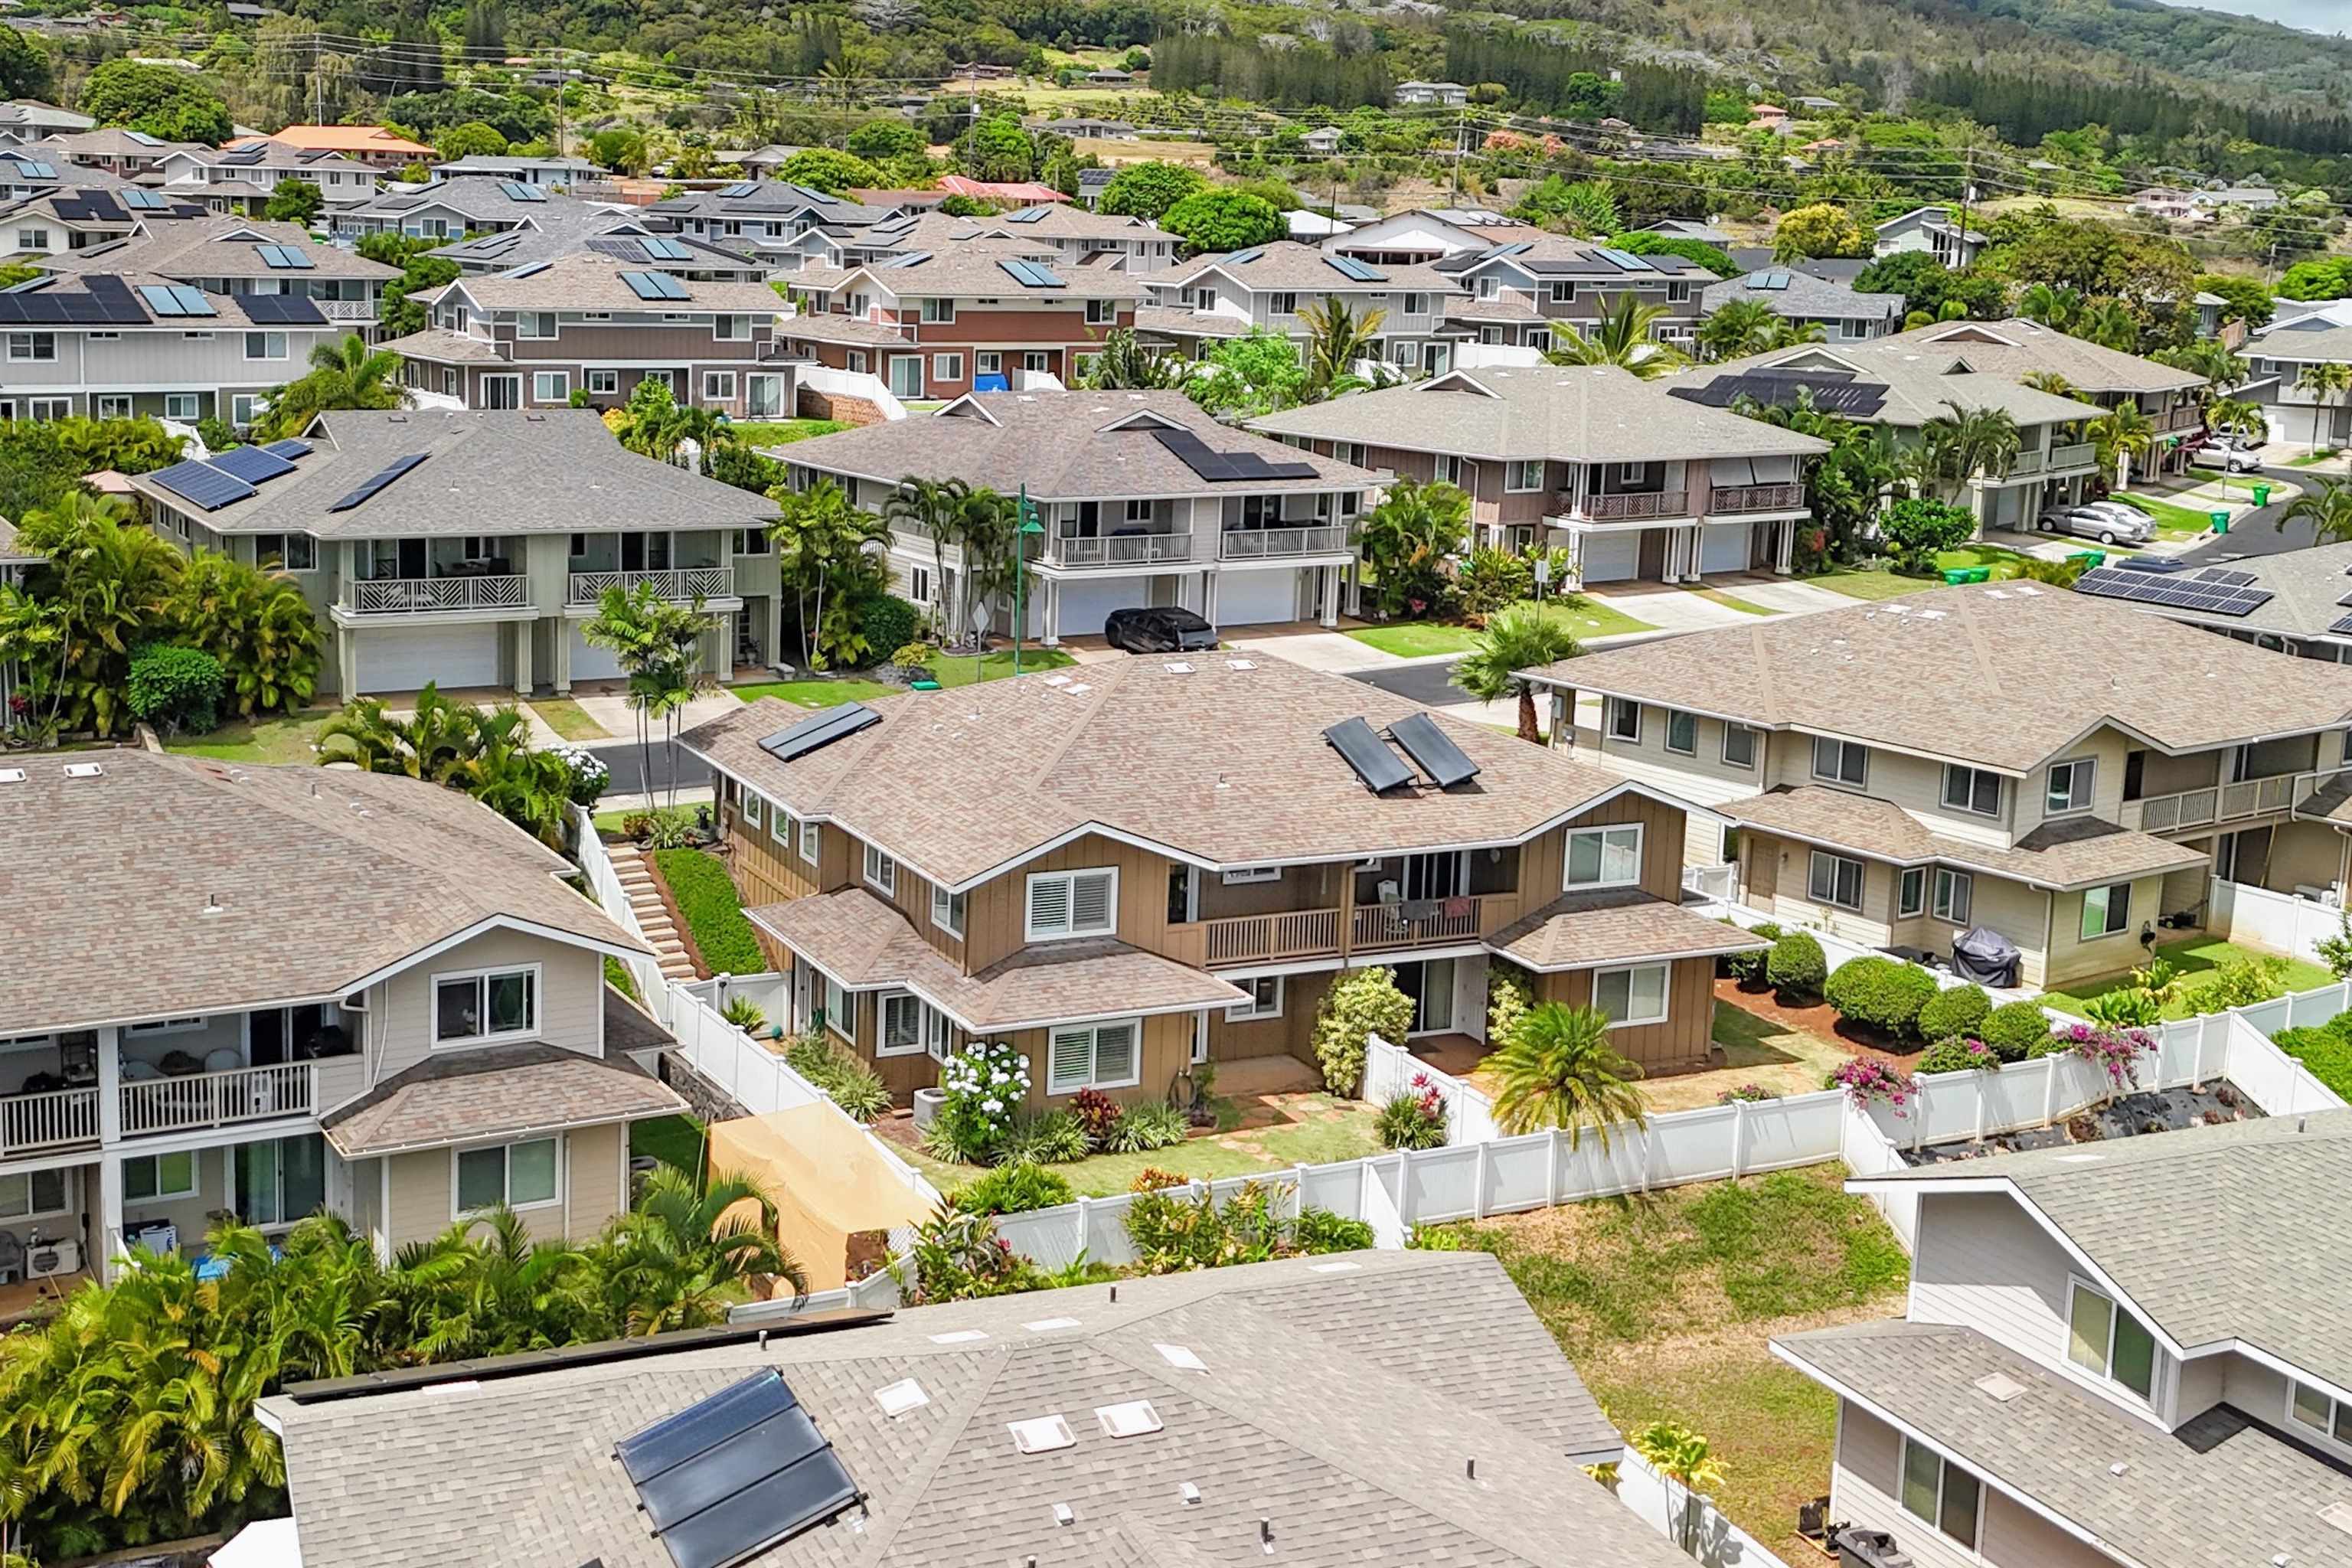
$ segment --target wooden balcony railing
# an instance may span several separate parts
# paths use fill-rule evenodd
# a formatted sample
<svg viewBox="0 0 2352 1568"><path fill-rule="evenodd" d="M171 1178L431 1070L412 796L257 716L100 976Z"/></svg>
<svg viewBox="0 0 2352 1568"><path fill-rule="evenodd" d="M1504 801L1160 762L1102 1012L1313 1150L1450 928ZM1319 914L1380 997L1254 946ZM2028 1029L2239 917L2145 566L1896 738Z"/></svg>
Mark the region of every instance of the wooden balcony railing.
<svg viewBox="0 0 2352 1568"><path fill-rule="evenodd" d="M1351 951L1435 945L1477 940L1481 936L1486 900L1477 897L1358 906L1352 913Z"/></svg>
<svg viewBox="0 0 2352 1568"><path fill-rule="evenodd" d="M1575 507L1575 514L1592 521L1633 521L1689 515L1688 494L1683 490L1615 494L1586 494Z"/></svg>
<svg viewBox="0 0 2352 1568"><path fill-rule="evenodd" d="M2314 789L2345 771L2336 769L2275 775L2123 802L2120 816L2123 826L2150 833L2172 832L2288 811Z"/></svg>
<svg viewBox="0 0 2352 1568"><path fill-rule="evenodd" d="M1272 914L1218 918L1201 922L1205 939L1205 962L1209 964L1279 961L1335 955L1339 950L1340 911L1335 908Z"/></svg>
<svg viewBox="0 0 2352 1568"><path fill-rule="evenodd" d="M122 1083L121 1089L121 1133L126 1137L208 1128L307 1113L315 1108L314 1078L311 1063L300 1062Z"/></svg>
<svg viewBox="0 0 2352 1568"><path fill-rule="evenodd" d="M92 1087L10 1096L0 1100L0 1155L13 1156L99 1141L98 1090Z"/></svg>
<svg viewBox="0 0 2352 1568"><path fill-rule="evenodd" d="M1802 483L1764 483L1759 484L1714 487L1710 491L1706 510L1712 515L1784 510L1802 508L1806 502Z"/></svg>
<svg viewBox="0 0 2352 1568"><path fill-rule="evenodd" d="M651 584L662 599L683 603L694 600L731 597L735 591L732 567L719 566L670 570L575 572L569 574L568 602L573 605L595 605L607 588L616 586L632 593L642 584Z"/></svg>
<svg viewBox="0 0 2352 1568"><path fill-rule="evenodd" d="M529 579L520 574L409 578L355 579L345 584L344 606L355 614L409 614L530 607Z"/></svg>

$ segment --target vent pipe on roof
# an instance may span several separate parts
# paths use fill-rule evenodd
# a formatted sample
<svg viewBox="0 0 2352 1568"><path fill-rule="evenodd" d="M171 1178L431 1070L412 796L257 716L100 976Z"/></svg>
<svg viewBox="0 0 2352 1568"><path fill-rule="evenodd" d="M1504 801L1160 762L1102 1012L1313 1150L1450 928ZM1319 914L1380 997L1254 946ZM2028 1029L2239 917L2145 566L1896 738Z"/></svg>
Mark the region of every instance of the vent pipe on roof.
<svg viewBox="0 0 2352 1568"><path fill-rule="evenodd" d="M1259 1535L1262 1550L1270 1555L1274 1549L1274 1539L1270 1516L1262 1516L1259 1521Z"/></svg>
<svg viewBox="0 0 2352 1568"><path fill-rule="evenodd" d="M1476 1478L1475 1460L1475 1457L1470 1457L1465 1461L1465 1479L1475 1483Z"/></svg>

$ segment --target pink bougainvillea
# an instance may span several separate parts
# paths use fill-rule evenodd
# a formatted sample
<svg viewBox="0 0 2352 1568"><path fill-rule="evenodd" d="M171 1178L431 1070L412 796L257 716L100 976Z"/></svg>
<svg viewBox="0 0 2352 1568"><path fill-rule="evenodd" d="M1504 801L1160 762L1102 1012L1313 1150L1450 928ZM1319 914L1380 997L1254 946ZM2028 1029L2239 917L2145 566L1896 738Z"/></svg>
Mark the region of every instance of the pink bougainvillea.
<svg viewBox="0 0 2352 1568"><path fill-rule="evenodd" d="M1905 1107L1919 1093L1915 1077L1875 1057L1859 1057L1843 1063L1830 1075L1832 1085L1844 1089L1853 1106L1866 1111L1873 1101L1887 1101L1897 1119L1908 1116Z"/></svg>

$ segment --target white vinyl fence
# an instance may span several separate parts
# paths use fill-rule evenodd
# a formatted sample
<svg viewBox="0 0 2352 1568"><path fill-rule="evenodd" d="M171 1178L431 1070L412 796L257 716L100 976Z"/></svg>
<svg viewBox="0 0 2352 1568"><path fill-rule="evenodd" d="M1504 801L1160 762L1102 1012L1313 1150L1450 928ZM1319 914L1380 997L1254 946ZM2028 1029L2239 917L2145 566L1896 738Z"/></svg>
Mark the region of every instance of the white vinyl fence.
<svg viewBox="0 0 2352 1568"><path fill-rule="evenodd" d="M587 879L591 891L601 907L632 934L644 941L644 933L626 894L620 886L617 872L594 827L591 812L575 805L571 809L571 822L576 844L576 857ZM660 1022L669 1023L667 984L656 961L649 953L623 960L640 996Z"/></svg>
<svg viewBox="0 0 2352 1568"><path fill-rule="evenodd" d="M1415 1093L1414 1080L1423 1079L1439 1092L1446 1111L1449 1143L1458 1144L1490 1141L1499 1136L1490 1097L1464 1079L1444 1072L1376 1035L1368 1037L1363 1100L1377 1108L1400 1093Z"/></svg>
<svg viewBox="0 0 2352 1568"><path fill-rule="evenodd" d="M2324 963L2316 943L2338 934L2343 910L2335 906L2217 878L2211 880L2205 924L2210 931L2316 963Z"/></svg>
<svg viewBox="0 0 2352 1568"><path fill-rule="evenodd" d="M1677 1546L1681 1545L1684 1510L1693 1501L1684 1486L1665 1479L1629 1447L1618 1466L1617 1500ZM1705 1568L1788 1568L1784 1562L1726 1518L1710 1500L1703 1497L1694 1500L1698 1515L1695 1560Z"/></svg>

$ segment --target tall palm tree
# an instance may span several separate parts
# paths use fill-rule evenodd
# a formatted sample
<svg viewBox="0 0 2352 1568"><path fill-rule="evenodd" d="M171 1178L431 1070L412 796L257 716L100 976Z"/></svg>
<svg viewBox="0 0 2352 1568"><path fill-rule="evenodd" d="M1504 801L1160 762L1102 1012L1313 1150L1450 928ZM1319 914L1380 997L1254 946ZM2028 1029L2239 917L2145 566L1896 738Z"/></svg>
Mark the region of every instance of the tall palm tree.
<svg viewBox="0 0 2352 1568"><path fill-rule="evenodd" d="M316 743L320 763L350 762L371 773L397 774L435 783L446 783L453 769L478 752L481 743L481 710L454 701L438 691L437 683L429 683L419 694L410 717L395 719L380 698L355 698L321 727Z"/></svg>
<svg viewBox="0 0 2352 1568"><path fill-rule="evenodd" d="M356 334L314 346L309 358L311 368L308 374L272 391L266 418L259 423L264 433L284 437L300 434L320 413L340 409L375 410L405 407L414 400L410 392L399 384L404 356L389 350L373 349Z"/></svg>
<svg viewBox="0 0 2352 1568"><path fill-rule="evenodd" d="M1580 330L1564 325L1557 329L1553 346L1545 355L1549 363L1561 365L1613 365L1645 380L1654 379L1688 363L1685 355L1672 344L1654 339L1654 326L1669 313L1664 306L1643 303L1634 294L1621 295L1590 328Z"/></svg>
<svg viewBox="0 0 2352 1568"><path fill-rule="evenodd" d="M1705 359L1717 363L1738 358L1760 351L1777 318L1767 302L1752 299L1733 299L1706 315L1694 330L1694 342Z"/></svg>
<svg viewBox="0 0 2352 1568"><path fill-rule="evenodd" d="M888 530L883 520L856 507L840 483L824 478L801 492L781 485L769 493L782 510L772 531L785 591L794 595L801 615L805 668L822 670L826 663L820 639L827 589L851 558L887 541Z"/></svg>
<svg viewBox="0 0 2352 1568"><path fill-rule="evenodd" d="M2315 545L2352 542L2352 481L2338 479L2321 479L2315 488L2307 489L2284 510L2276 524L2282 532L2290 522L2309 522L2314 526Z"/></svg>
<svg viewBox="0 0 2352 1568"><path fill-rule="evenodd" d="M1614 1051L1608 1043L1609 1018L1596 1007L1547 1002L1529 1009L1509 1040L1489 1057L1484 1068L1499 1082L1494 1110L1498 1123L1511 1135L1556 1127L1568 1132L1571 1149L1578 1146L1582 1131L1590 1125L1606 1152L1615 1124L1629 1122L1638 1129L1646 1126L1646 1100L1638 1085L1642 1069Z"/></svg>
<svg viewBox="0 0 2352 1568"><path fill-rule="evenodd" d="M2021 447L2021 436L2013 417L2005 410L1981 407L1965 408L1953 400L1944 400L1945 413L1931 416L1922 426L1921 449L1927 462L1927 474L1948 499L1974 476L2004 474Z"/></svg>
<svg viewBox="0 0 2352 1568"><path fill-rule="evenodd" d="M2127 487L2132 464L2145 461L2153 450L2157 435L2152 423L2135 403L2126 402L2088 422L2084 430L2095 446L2100 467L2115 475L2114 486L2118 491Z"/></svg>
<svg viewBox="0 0 2352 1568"><path fill-rule="evenodd" d="M2071 332L2074 324L2080 321L2085 309L2085 300L2079 292L2070 288L2037 281L2021 292L2016 308L2020 316L2063 332Z"/></svg>
<svg viewBox="0 0 2352 1568"><path fill-rule="evenodd" d="M2121 300L2109 298L2095 300L2086 307L2078 321L2069 330L2069 334L2122 353L2133 353L2137 349L2140 333L2139 324Z"/></svg>
<svg viewBox="0 0 2352 1568"><path fill-rule="evenodd" d="M1471 508L1467 495L1452 484L1402 479L1389 489L1381 503L1364 515L1359 530L1359 550L1371 575L1376 598L1382 614L1391 616L1409 606L1410 599L1434 589L1444 559L1459 551L1466 535Z"/></svg>
<svg viewBox="0 0 2352 1568"><path fill-rule="evenodd" d="M2225 389L2242 384L2251 373L2247 362L2217 339L2202 339L2184 345L2158 349L2147 356L2155 362L2205 376L2210 391Z"/></svg>
<svg viewBox="0 0 2352 1568"><path fill-rule="evenodd" d="M1496 701L1510 696L1517 700L1517 735L1525 741L1540 742L1534 684L1523 672L1580 656L1584 649L1566 626L1538 605L1522 604L1490 617L1476 647L1453 667L1452 682L1482 701Z"/></svg>
<svg viewBox="0 0 2352 1568"><path fill-rule="evenodd" d="M1360 359L1378 359L1378 335L1385 321L1385 310L1372 309L1356 312L1339 295L1329 295L1300 310L1297 316L1309 333L1305 356L1310 400L1321 400L1366 384L1354 367Z"/></svg>
<svg viewBox="0 0 2352 1568"><path fill-rule="evenodd" d="M591 646L612 651L625 675L660 656L655 620L664 603L656 584L643 578L626 589L617 583L605 587L599 596L597 614L581 627L583 639ZM629 703L635 721L642 777L651 778L649 714L644 704Z"/></svg>
<svg viewBox="0 0 2352 1568"><path fill-rule="evenodd" d="M457 1224L428 1241L409 1243L395 1255L394 1271L406 1318L418 1331L409 1348L417 1360L436 1363L543 1349L591 1336L599 1324L592 1272L580 1250L564 1242L536 1239L521 1217L503 1205Z"/></svg>
<svg viewBox="0 0 2352 1568"><path fill-rule="evenodd" d="M775 1238L776 1205L762 1189L740 1174L715 1172L701 1190L687 1173L665 1164L647 1176L644 1194L635 1208L614 1218L590 1255L601 1279L608 1312L623 1333L639 1336L724 1321L732 1290L751 1275L771 1275L790 1283L796 1300L806 1296L806 1275L797 1261Z"/></svg>
<svg viewBox="0 0 2352 1568"><path fill-rule="evenodd" d="M2296 390L2310 395L2313 404L2312 447L2316 451L2321 445L2320 417L2323 405L2352 390L2352 365L2342 362L2323 362L2306 364L2302 369L2294 384Z"/></svg>
<svg viewBox="0 0 2352 1568"><path fill-rule="evenodd" d="M966 503L972 492L970 484L959 478L938 480L908 474L883 504L883 516L892 526L931 538L935 552L934 591L944 591L950 580L948 552L961 546L961 531ZM961 591L958 593L959 603L949 606L949 626L955 633L966 629ZM969 574L962 579L968 589Z"/></svg>

